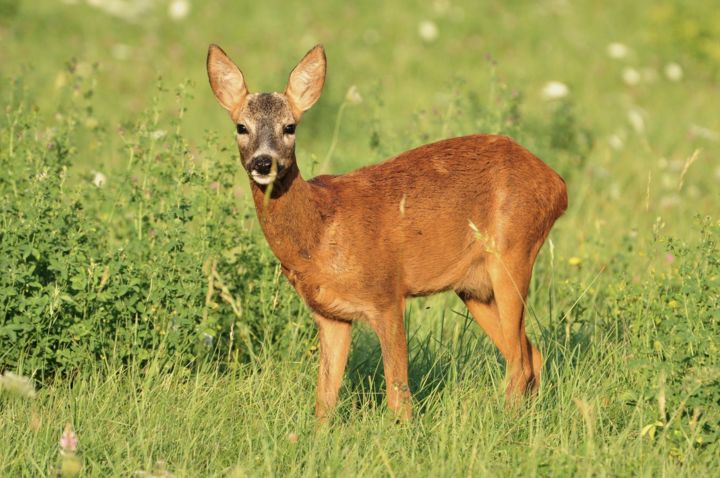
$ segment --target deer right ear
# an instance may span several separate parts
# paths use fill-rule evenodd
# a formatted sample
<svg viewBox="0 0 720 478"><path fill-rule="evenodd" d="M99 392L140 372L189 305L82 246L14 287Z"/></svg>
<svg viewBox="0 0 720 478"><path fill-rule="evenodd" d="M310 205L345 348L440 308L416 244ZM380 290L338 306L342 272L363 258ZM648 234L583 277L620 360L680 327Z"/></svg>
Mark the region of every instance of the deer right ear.
<svg viewBox="0 0 720 478"><path fill-rule="evenodd" d="M242 73L238 68L219 46L212 44L209 47L207 59L207 70L210 84L213 91L220 104L228 111L233 111L236 107L242 103L248 92Z"/></svg>

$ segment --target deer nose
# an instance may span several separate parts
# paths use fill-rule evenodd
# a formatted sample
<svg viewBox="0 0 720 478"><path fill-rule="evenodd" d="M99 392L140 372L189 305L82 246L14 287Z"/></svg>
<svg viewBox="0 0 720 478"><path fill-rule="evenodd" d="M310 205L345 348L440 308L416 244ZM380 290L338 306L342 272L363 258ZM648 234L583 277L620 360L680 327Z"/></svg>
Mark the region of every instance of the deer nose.
<svg viewBox="0 0 720 478"><path fill-rule="evenodd" d="M258 172L259 174L266 175L270 173L272 166L272 156L265 154L255 156L252 161L251 169Z"/></svg>

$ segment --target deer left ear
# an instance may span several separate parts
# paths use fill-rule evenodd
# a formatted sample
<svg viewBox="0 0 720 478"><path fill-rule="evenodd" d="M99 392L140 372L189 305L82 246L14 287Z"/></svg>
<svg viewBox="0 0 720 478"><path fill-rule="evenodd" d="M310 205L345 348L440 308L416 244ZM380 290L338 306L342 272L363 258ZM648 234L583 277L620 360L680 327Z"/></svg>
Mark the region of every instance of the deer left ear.
<svg viewBox="0 0 720 478"><path fill-rule="evenodd" d="M295 119L299 120L303 113L313 106L320 96L324 84L326 72L326 58L324 49L321 45L317 45L308 52L293 70L290 75L285 91L285 93L292 107Z"/></svg>

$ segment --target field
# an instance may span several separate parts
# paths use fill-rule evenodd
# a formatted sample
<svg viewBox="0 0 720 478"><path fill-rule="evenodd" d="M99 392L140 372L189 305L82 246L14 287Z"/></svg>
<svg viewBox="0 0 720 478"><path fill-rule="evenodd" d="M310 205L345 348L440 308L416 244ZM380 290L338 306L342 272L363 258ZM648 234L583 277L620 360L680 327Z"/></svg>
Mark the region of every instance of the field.
<svg viewBox="0 0 720 478"><path fill-rule="evenodd" d="M0 0L0 423L0 476L393 476L712 476L720 466L720 101L720 10L702 1L569 2L561 0L486 2L451 0L387 2L264 2L151 0ZM415 417L401 425L386 411L379 344L367 326L357 324L338 414L329 426L318 426L312 415L318 354L312 317L284 278L259 229L233 137L234 128L206 85L205 55L210 42L219 43L242 68L251 91L282 91L291 67L317 42L325 45L330 66L323 96L298 127L298 160L304 175L343 173L437 139L479 132L509 134L562 174L568 184L570 208L557 223L537 260L528 305L528 335L545 354L543 384L537 397L515 410L504 405L504 361L453 294L411 300L406 313Z"/></svg>

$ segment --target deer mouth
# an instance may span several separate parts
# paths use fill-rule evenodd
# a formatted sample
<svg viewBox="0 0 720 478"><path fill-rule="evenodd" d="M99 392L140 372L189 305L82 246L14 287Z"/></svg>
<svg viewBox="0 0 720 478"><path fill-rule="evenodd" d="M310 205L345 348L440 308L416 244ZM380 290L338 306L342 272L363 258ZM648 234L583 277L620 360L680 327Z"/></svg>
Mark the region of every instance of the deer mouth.
<svg viewBox="0 0 720 478"><path fill-rule="evenodd" d="M260 185L267 185L274 182L277 179L278 173L274 171L272 171L266 174L263 174L255 170L250 173L253 181Z"/></svg>

